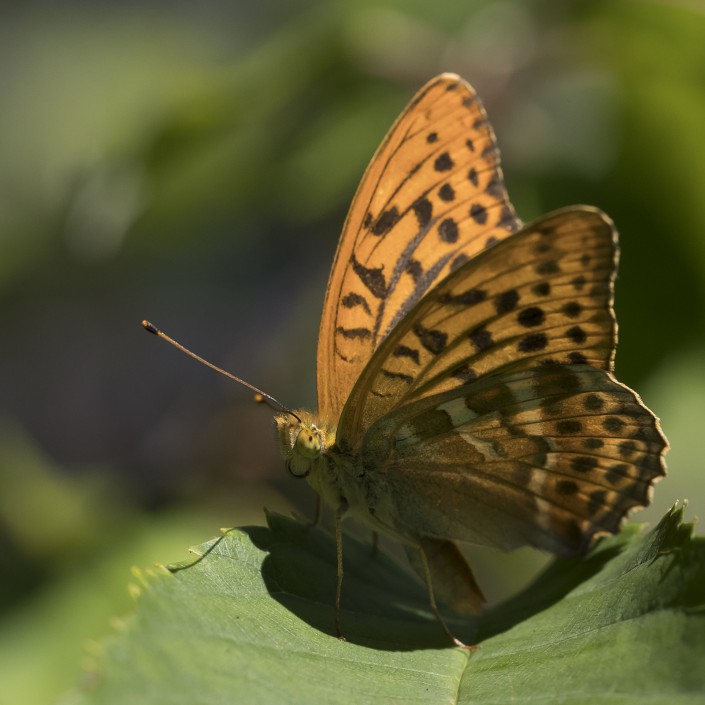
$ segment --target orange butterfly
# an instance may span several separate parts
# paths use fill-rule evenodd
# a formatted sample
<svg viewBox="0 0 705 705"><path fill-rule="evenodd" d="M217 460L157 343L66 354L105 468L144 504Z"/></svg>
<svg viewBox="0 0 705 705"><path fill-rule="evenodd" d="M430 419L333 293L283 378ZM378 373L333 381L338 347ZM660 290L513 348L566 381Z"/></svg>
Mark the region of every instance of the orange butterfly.
<svg viewBox="0 0 705 705"><path fill-rule="evenodd" d="M421 89L395 123L369 165L353 201L334 259L323 310L317 355L318 413L281 408L275 417L281 451L290 474L305 479L336 512L337 559L336 628L341 637L340 600L343 577L341 519L349 514L404 544L412 566L426 583L431 608L454 644L465 646L449 630L437 607L436 596L460 614L478 614L485 599L455 540L509 550L526 544L567 556L585 551L596 536L617 531L628 510L649 504L653 482L665 474L663 455L668 445L654 416L635 393L612 377L617 328L612 304L618 249L614 225L602 211L584 205L561 209L522 227L506 194L493 132L474 90L458 76L443 73Z"/></svg>

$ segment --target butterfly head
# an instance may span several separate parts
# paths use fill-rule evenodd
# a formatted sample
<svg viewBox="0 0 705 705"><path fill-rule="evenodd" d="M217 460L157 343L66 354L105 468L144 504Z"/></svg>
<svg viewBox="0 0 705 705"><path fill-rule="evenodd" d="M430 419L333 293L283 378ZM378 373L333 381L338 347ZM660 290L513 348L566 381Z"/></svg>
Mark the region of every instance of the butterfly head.
<svg viewBox="0 0 705 705"><path fill-rule="evenodd" d="M319 461L328 446L333 444L333 433L323 425L318 423L310 412L297 411L296 415L283 413L277 414L275 420L280 449L285 462L286 467L290 474L297 478L305 478L318 465Z"/></svg>

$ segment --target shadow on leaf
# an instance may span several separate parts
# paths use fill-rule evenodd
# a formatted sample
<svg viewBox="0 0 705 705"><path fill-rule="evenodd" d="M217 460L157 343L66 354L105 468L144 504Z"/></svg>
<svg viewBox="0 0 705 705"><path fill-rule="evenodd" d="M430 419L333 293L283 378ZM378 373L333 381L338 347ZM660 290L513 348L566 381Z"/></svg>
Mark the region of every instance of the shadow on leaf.
<svg viewBox="0 0 705 705"><path fill-rule="evenodd" d="M452 646L429 610L425 589L415 577L382 552L374 553L371 547L346 534L344 538L344 577L342 598L341 625L347 641L370 647L392 650L434 649ZM334 599L336 584L336 555L334 538L323 529L276 514L267 514L269 527L246 527L242 529L256 546L267 553L262 565L262 577L271 596L302 620L319 631L335 637ZM620 552L627 539L601 542L585 557L556 559L525 590L477 618L459 618L444 610L451 630L467 643L475 644L505 631L558 601L577 586L600 571L604 565Z"/></svg>

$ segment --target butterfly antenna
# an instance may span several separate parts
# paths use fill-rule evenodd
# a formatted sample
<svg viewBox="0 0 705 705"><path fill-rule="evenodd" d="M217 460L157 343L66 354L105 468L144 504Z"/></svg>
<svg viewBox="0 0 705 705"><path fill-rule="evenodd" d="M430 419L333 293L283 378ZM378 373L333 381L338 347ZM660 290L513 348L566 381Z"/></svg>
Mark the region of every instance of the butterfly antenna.
<svg viewBox="0 0 705 705"><path fill-rule="evenodd" d="M266 393L249 383L206 360L188 349L173 339L147 320L143 320L142 325L146 330L169 343L184 353L206 366L255 392L255 401L266 403L272 409L291 415L300 422L302 422L298 415L286 407L270 395Z"/></svg>
<svg viewBox="0 0 705 705"><path fill-rule="evenodd" d="M276 411L280 411L281 409L271 403L270 399L266 397L262 394L260 392L256 392L253 396L253 401L258 404L263 404Z"/></svg>

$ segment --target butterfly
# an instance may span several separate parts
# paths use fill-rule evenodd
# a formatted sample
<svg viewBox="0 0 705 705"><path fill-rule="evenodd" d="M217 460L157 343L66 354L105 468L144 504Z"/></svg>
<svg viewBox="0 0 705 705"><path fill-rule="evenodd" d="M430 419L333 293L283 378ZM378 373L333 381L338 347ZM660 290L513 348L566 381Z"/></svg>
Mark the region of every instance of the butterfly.
<svg viewBox="0 0 705 705"><path fill-rule="evenodd" d="M584 552L598 535L616 532L629 509L649 504L653 482L665 474L663 455L667 445L657 420L635 393L612 376L616 338L613 291L618 253L616 230L609 218L596 208L578 206L561 209L523 226L506 193L494 133L475 91L457 75L443 73L422 88L396 121L372 159L352 202L333 263L324 303L317 352L318 413L276 414L277 435L288 470L296 477L304 477L322 499L335 508L338 555L337 628L340 636L340 595L343 571L340 520L348 514L401 542L428 589L431 607L450 638L459 645L437 609L436 596L460 614L478 614L485 599L455 541L462 541L509 550L525 544L566 556Z"/></svg>
<svg viewBox="0 0 705 705"><path fill-rule="evenodd" d="M618 255L617 235L611 219L595 207L565 207L523 226L507 197L493 130L475 90L456 74L442 74L425 84L399 116L370 162L349 210L330 273L320 327L317 356L318 413L281 407L274 417L280 449L290 475L306 479L321 498L335 509L337 554L336 631L341 638L340 608L343 579L341 519L349 515L400 542L428 591L430 607L452 642L461 647L438 609L437 598L461 616L480 613L485 599L456 541L508 550L527 545L562 555L582 554L599 536L617 531L629 510L650 503L653 483L665 474L664 454L668 445L657 420L635 393L612 376L616 341L613 291Z"/></svg>

